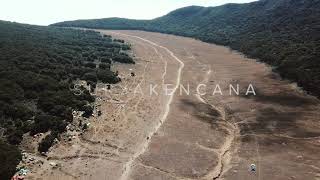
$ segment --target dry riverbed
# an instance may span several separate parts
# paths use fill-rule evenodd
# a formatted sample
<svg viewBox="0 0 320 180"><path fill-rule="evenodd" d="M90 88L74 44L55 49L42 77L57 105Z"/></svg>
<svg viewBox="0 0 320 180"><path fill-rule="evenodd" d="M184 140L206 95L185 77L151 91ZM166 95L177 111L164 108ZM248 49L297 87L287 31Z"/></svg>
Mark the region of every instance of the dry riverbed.
<svg viewBox="0 0 320 180"><path fill-rule="evenodd" d="M112 87L110 91L104 91L102 85L97 88L97 105L103 116L92 117L89 129L84 133L75 137L72 141L58 143L50 151L43 164L33 168L26 179L104 179L108 180L129 179L143 180L178 179L245 179L320 179L320 173L320 104L316 98L306 95L292 84L282 80L272 72L270 67L223 47L205 43L192 39L163 34L137 31L100 31L131 43L136 61L135 65L115 64L112 68L119 71L122 82ZM170 83L171 93L163 91L161 87ZM230 96L230 85L236 88L239 84L239 96L232 90ZM247 92L251 84L256 95ZM256 165L256 172L250 171L250 164ZM60 165L54 168L47 163L52 162ZM150 92L150 84L154 89L158 93ZM184 92L189 86L190 94ZM134 77L130 76L131 71L135 73ZM200 83L202 87L197 91Z"/></svg>

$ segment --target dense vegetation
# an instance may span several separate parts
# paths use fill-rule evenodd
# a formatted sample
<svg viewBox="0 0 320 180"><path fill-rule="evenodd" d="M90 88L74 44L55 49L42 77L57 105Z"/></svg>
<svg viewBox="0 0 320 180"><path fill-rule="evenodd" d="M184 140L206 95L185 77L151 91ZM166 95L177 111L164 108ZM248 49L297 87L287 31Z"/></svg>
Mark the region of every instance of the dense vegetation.
<svg viewBox="0 0 320 180"><path fill-rule="evenodd" d="M165 16L151 20L134 20L114 18L106 19L72 21L53 24L56 26L67 26L93 28L118 29L135 29L168 33L192 37L208 42L229 46L233 49L238 50L250 57L257 58L264 62L271 64L283 77L295 81L306 90L320 98L320 65L319 61L320 53L320 0L259 0L261 1L244 4L229 4L217 7L201 7L193 6L180 9L172 12Z"/></svg>
<svg viewBox="0 0 320 180"><path fill-rule="evenodd" d="M85 111L84 116L89 117L92 113L93 108L89 105L95 100L87 89L83 89L83 93L80 95L72 91L76 91L74 84L75 80L86 80L93 88L98 81L109 83L116 83L121 80L116 74L110 70L110 62L115 61L130 63L134 63L132 59L124 52L131 47L118 40L114 41L110 36L103 36L99 33L92 31L88 31L51 27L45 27L26 25L0 21L0 156L2 161L0 168L1 179L8 179L14 173L16 164L21 156L16 146L21 142L23 134L30 132L30 135L52 131L39 145L39 151L44 152L48 150L58 134L64 131L68 123L73 120L72 110Z"/></svg>
<svg viewBox="0 0 320 180"><path fill-rule="evenodd" d="M20 151L17 147L13 145L9 145L4 142L0 139L0 157L1 161L0 170L0 179L2 180L6 180L11 178L12 174L14 174L16 169L17 164L18 165L22 158Z"/></svg>

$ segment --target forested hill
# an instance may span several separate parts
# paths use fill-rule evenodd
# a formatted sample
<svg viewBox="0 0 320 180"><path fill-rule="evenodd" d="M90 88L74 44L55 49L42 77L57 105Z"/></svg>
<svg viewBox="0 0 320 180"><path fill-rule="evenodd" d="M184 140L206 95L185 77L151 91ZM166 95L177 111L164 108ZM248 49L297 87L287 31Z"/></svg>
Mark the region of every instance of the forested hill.
<svg viewBox="0 0 320 180"><path fill-rule="evenodd" d="M205 41L228 46L245 54L250 57L256 58L273 65L283 77L297 82L311 93L320 97L320 4L320 0L260 0L260 1L244 4L228 4L216 7L202 7L194 6L178 9L162 17L151 20L134 20L114 18L104 19L71 21L53 24L55 26L66 26L109 29L135 29L160 32L192 37Z"/></svg>
<svg viewBox="0 0 320 180"><path fill-rule="evenodd" d="M83 87L75 88L76 80L84 80L94 88L97 82L112 83L117 83L120 79L117 74L111 71L110 64L114 61L129 63L134 63L132 60L125 52L130 46L108 36L103 36L99 33L92 31L87 31L53 27L46 27L27 25L8 22L0 21L0 157L1 161L0 170L0 180L10 179L16 170L16 166L21 159L21 155L20 151L17 147L21 142L24 134L34 135L34 134L50 132L39 144L38 148L39 152L46 152L57 137L66 130L66 126L73 121L73 111L84 111L83 116L87 118L92 115L94 98L87 89ZM82 90L81 95L77 90Z"/></svg>

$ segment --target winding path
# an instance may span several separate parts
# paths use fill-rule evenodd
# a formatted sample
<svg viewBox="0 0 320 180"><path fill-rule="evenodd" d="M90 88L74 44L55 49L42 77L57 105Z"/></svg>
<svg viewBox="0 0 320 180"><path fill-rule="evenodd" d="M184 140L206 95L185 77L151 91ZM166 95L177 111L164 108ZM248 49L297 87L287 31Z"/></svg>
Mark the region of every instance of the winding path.
<svg viewBox="0 0 320 180"><path fill-rule="evenodd" d="M154 131L150 132L149 137L145 142L141 144L141 147L125 165L125 169L122 175L121 179L126 180L124 179L128 179L128 176L131 170L132 165L135 160L142 154L146 151L153 135L154 135L165 121L170 111L170 106L172 102L175 93L179 87L181 79L182 70L184 66L184 63L171 51L167 48L163 46L158 45L158 44L146 39L142 38L138 36L129 35L121 33L114 33L117 34L127 36L139 39L152 45L163 49L167 51L180 65L177 71L177 77L176 81L175 86L173 89L173 93L170 96L168 101L166 105L165 111L162 117L161 118L160 122L157 127L154 128ZM162 77L163 78L165 77L165 73Z"/></svg>

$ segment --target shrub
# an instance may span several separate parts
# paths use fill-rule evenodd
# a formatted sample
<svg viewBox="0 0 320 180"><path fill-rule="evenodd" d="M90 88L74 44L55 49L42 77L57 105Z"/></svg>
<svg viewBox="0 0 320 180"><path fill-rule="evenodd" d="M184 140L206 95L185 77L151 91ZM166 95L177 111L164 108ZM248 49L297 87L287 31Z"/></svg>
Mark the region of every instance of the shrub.
<svg viewBox="0 0 320 180"><path fill-rule="evenodd" d="M1 140L0 141L0 157L1 161L0 170L0 179L3 180L8 180L14 175L16 171L16 167L19 163L21 161L22 157L21 153L17 146L11 145L8 144Z"/></svg>
<svg viewBox="0 0 320 180"><path fill-rule="evenodd" d="M87 73L83 75L82 79L88 81L97 82L98 79L96 73L94 72L89 72L91 73Z"/></svg>
<svg viewBox="0 0 320 180"><path fill-rule="evenodd" d="M114 39L113 41L115 42L124 43L124 40L118 39Z"/></svg>
<svg viewBox="0 0 320 180"><path fill-rule="evenodd" d="M100 57L101 62L111 64L111 62L110 58L106 57L102 57L101 59Z"/></svg>
<svg viewBox="0 0 320 180"><path fill-rule="evenodd" d="M92 69L96 68L96 64L92 62L89 62L85 64L85 67L92 68Z"/></svg>
<svg viewBox="0 0 320 180"><path fill-rule="evenodd" d="M58 132L52 131L54 132L52 132L43 139L42 140L39 144L38 149L39 152L47 152L53 144L54 143L54 139L58 137Z"/></svg>
<svg viewBox="0 0 320 180"><path fill-rule="evenodd" d="M92 106L88 105L85 106L80 110L85 112L83 114L82 116L88 118L91 116L92 116L94 108Z"/></svg>
<svg viewBox="0 0 320 180"><path fill-rule="evenodd" d="M115 73L109 70L98 70L97 75L98 79L104 83L116 83L120 81L120 80L116 75Z"/></svg>
<svg viewBox="0 0 320 180"><path fill-rule="evenodd" d="M135 63L132 58L126 55L120 54L119 54L113 57L113 59L114 61L122 63L134 64Z"/></svg>
<svg viewBox="0 0 320 180"><path fill-rule="evenodd" d="M104 63L100 63L99 66L100 69L105 69L103 70L107 69L110 70L110 64Z"/></svg>

